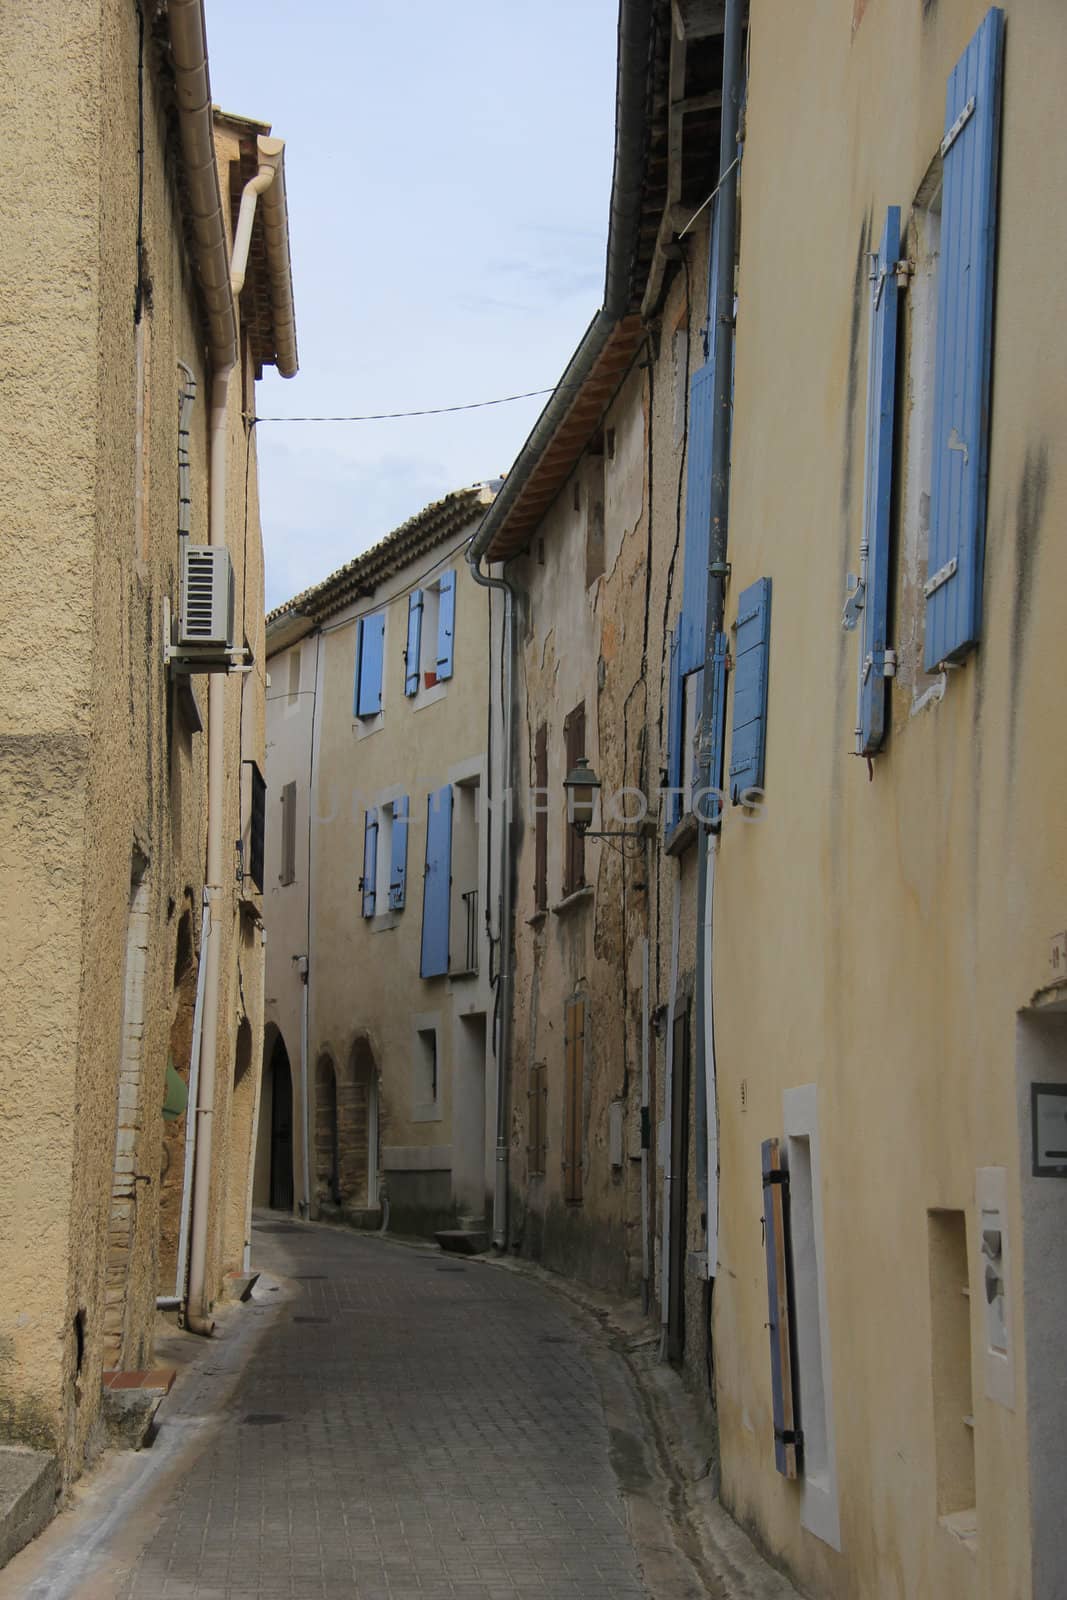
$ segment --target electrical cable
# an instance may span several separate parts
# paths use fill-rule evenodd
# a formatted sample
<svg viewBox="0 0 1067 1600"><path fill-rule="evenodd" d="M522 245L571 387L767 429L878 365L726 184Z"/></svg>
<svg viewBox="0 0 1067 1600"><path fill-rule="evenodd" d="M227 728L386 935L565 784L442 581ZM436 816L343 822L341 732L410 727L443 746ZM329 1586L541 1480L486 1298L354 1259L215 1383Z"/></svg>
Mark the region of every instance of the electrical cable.
<svg viewBox="0 0 1067 1600"><path fill-rule="evenodd" d="M468 411L501 405L531 398L554 394L560 390L578 388L579 384L557 384L549 387L476 402L387 413L344 415L268 416L251 416L246 418L253 426L262 423L329 423L377 421L440 415Z"/></svg>

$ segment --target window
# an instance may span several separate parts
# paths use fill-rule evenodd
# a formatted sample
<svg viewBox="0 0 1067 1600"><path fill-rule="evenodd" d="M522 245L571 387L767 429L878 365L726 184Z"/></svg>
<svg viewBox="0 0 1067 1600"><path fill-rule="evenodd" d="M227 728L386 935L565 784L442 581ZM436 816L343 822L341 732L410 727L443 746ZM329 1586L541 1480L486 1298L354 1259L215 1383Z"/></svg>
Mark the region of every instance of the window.
<svg viewBox="0 0 1067 1600"><path fill-rule="evenodd" d="M951 1526L965 1539L975 1535L975 1468L971 1349L971 1313L965 1214L957 1210L933 1210L928 1213L929 1269L931 1304L931 1355L936 1471L937 1516L952 1520Z"/></svg>
<svg viewBox="0 0 1067 1600"><path fill-rule="evenodd" d="M569 1203L581 1203L583 1196L584 1097L586 1021L586 1002L584 997L574 997L567 1002L565 1009L564 1043L565 1048L564 1095L564 1120L562 1157L564 1200Z"/></svg>
<svg viewBox="0 0 1067 1600"><path fill-rule="evenodd" d="M535 841L535 868L534 901L536 913L547 910L548 900L548 731L546 723L541 723L536 730L534 752L534 790L533 794Z"/></svg>
<svg viewBox="0 0 1067 1600"><path fill-rule="evenodd" d="M264 848L266 801L266 785L257 763L251 760L242 762L242 782L243 798L247 794L244 806L245 818L242 834L243 869L257 890L262 894L264 886Z"/></svg>
<svg viewBox="0 0 1067 1600"><path fill-rule="evenodd" d="M584 838L572 825L572 803L568 792L565 804L564 831L564 860L563 891L564 898L585 886L585 853ZM585 756L585 707L583 702L569 713L564 722L565 770L568 774L576 766L578 759Z"/></svg>
<svg viewBox="0 0 1067 1600"><path fill-rule="evenodd" d="M407 643L405 657L405 693L410 696L445 682L453 676L456 620L456 571L450 569L429 585L413 592L409 599Z"/></svg>
<svg viewBox="0 0 1067 1600"><path fill-rule="evenodd" d="M744 806L757 800L764 783L768 689L769 628L771 607L771 579L762 577L740 594L734 635L733 718L728 788L731 803Z"/></svg>
<svg viewBox="0 0 1067 1600"><path fill-rule="evenodd" d="M427 796L427 820L420 975L425 978L446 975L449 969L452 845L453 790L450 784Z"/></svg>
<svg viewBox="0 0 1067 1600"><path fill-rule="evenodd" d="M385 612L360 618L357 627L354 698L353 705L354 716L358 718L371 718L381 713L383 701L384 648L385 642Z"/></svg>
<svg viewBox="0 0 1067 1600"><path fill-rule="evenodd" d="M416 1119L433 1120L440 1115L440 1068L438 1048L438 1034L436 1025L417 1027L415 1032L413 1106Z"/></svg>
<svg viewBox="0 0 1067 1600"><path fill-rule="evenodd" d="M454 974L476 974L479 967L479 882L480 782L476 778L455 783L452 835L451 956L451 969Z"/></svg>
<svg viewBox="0 0 1067 1600"><path fill-rule="evenodd" d="M528 1171L531 1176L543 1175L546 1168L547 1144L547 1066L545 1062L535 1062L529 1068L528 1109Z"/></svg>
<svg viewBox="0 0 1067 1600"><path fill-rule="evenodd" d="M282 812L280 882L284 885L292 884L295 879L296 833L296 782L290 782L283 787L280 799Z"/></svg>
<svg viewBox="0 0 1067 1600"><path fill-rule="evenodd" d="M288 692L287 703L290 708L296 705L299 699L301 676L301 648L298 644L290 653L288 661Z"/></svg>

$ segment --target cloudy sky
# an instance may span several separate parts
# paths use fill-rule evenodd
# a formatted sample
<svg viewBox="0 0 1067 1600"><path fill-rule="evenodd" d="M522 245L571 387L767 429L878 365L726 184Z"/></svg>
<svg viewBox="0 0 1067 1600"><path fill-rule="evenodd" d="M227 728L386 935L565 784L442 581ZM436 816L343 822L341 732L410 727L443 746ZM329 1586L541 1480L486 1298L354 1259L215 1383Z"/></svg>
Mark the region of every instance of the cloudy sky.
<svg viewBox="0 0 1067 1600"><path fill-rule="evenodd" d="M261 0L251 13L243 0L207 0L212 97L229 111L270 121L287 143L286 165L301 371L288 383L269 371L257 389L262 416L398 411L482 400L554 384L601 299L613 139L617 0L300 0ZM321 578L444 492L507 471L544 401L529 400L449 417L342 424L261 424L258 438L269 608Z"/></svg>

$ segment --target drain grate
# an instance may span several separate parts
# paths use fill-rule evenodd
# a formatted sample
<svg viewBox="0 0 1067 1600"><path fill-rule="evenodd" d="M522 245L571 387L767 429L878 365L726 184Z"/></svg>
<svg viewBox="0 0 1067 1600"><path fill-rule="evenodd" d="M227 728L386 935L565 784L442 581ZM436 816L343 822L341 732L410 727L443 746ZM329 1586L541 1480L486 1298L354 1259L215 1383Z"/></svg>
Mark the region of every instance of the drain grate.
<svg viewBox="0 0 1067 1600"><path fill-rule="evenodd" d="M244 1424L252 1426L267 1426L280 1424L285 1421L284 1415L271 1413L251 1413L246 1415L241 1419Z"/></svg>
<svg viewBox="0 0 1067 1600"><path fill-rule="evenodd" d="M438 1265L435 1270L446 1273L463 1273L467 1269L461 1266L443 1265Z"/></svg>
<svg viewBox="0 0 1067 1600"><path fill-rule="evenodd" d="M328 1317L322 1316L296 1315L292 1319L292 1323L324 1325L327 1324L332 1320Z"/></svg>
<svg viewBox="0 0 1067 1600"><path fill-rule="evenodd" d="M294 1281L328 1281L328 1275L324 1274L310 1273L305 1274L299 1274L293 1275Z"/></svg>

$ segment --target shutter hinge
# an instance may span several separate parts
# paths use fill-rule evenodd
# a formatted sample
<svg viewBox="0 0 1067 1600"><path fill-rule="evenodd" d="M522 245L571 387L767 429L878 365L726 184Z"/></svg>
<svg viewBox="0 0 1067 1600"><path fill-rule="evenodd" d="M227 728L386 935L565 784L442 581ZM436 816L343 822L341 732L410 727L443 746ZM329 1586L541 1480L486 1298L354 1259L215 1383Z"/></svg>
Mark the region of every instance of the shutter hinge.
<svg viewBox="0 0 1067 1600"><path fill-rule="evenodd" d="M853 631L857 625L865 600L865 584L857 577L851 573L847 575L846 600L842 616L842 628L846 631Z"/></svg>
<svg viewBox="0 0 1067 1600"><path fill-rule="evenodd" d="M778 1169L769 1171L763 1175L763 1186L764 1188L777 1184L788 1188L789 1178L788 1170L783 1169Z"/></svg>
<svg viewBox="0 0 1067 1600"><path fill-rule="evenodd" d="M972 95L945 135L940 145L940 152L942 159L959 136L963 129L974 113L976 106L976 98Z"/></svg>
<svg viewBox="0 0 1067 1600"><path fill-rule="evenodd" d="M801 1429L774 1429L774 1438L785 1445L794 1445L800 1450L803 1446L803 1433Z"/></svg>
<svg viewBox="0 0 1067 1600"><path fill-rule="evenodd" d="M924 597L929 598L955 575L958 567L958 558L953 557L928 579L923 588Z"/></svg>
<svg viewBox="0 0 1067 1600"><path fill-rule="evenodd" d="M915 262L909 258L899 260L895 263L894 270L897 281L898 289L905 290L908 286L909 280L915 271Z"/></svg>

